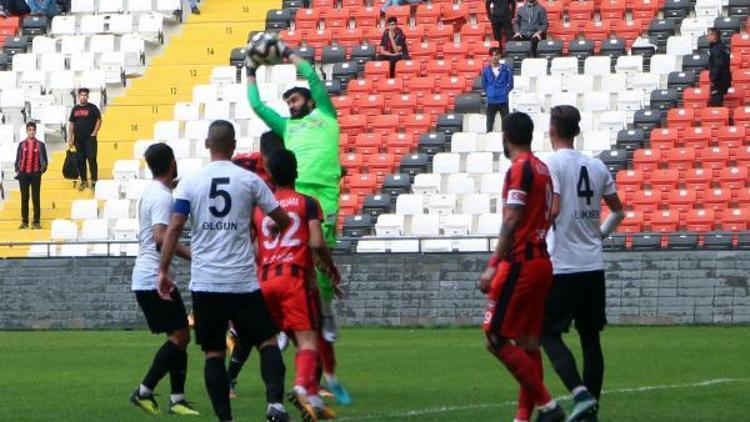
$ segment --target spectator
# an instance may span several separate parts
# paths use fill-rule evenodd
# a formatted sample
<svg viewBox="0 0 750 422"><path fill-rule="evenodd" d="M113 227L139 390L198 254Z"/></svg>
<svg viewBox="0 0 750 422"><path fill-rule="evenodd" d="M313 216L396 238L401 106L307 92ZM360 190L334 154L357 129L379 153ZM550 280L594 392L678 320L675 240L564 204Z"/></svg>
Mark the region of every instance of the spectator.
<svg viewBox="0 0 750 422"><path fill-rule="evenodd" d="M485 0L487 15L491 22L494 38L499 44L502 52L504 47L503 35L505 35L505 42L513 38L513 19L515 15L516 8L516 4L515 0Z"/></svg>
<svg viewBox="0 0 750 422"><path fill-rule="evenodd" d="M50 19L60 13L56 0L27 0L28 5L31 11L31 15L46 16Z"/></svg>
<svg viewBox="0 0 750 422"><path fill-rule="evenodd" d="M98 179L97 152L97 135L102 123L100 111L97 106L88 102L88 98L90 92L88 88L81 88L78 90L79 98L79 104L72 108L69 120L68 137L68 144L75 146L78 158L79 171L81 182L78 186L79 191L89 187L87 175L87 161L91 170L92 188L93 190Z"/></svg>
<svg viewBox="0 0 750 422"><path fill-rule="evenodd" d="M386 60L390 62L390 78L395 78L395 73L396 63L400 60L409 59L408 49L404 32L397 26L397 18L392 16L387 19L388 26L382 36L380 45L378 48L378 60Z"/></svg>
<svg viewBox="0 0 750 422"><path fill-rule="evenodd" d="M493 131L496 115L499 111L502 119L509 113L509 94L513 87L513 71L505 64L501 62L502 55L500 48L494 47L489 50L490 56L490 64L483 69L482 76L482 86L485 91L487 100L486 123L488 133Z"/></svg>
<svg viewBox="0 0 750 422"><path fill-rule="evenodd" d="M32 230L41 229L40 218L40 196L41 176L47 169L48 159L45 145L35 137L36 133L36 123L29 121L26 125L27 138L18 145L15 165L16 177L19 183L21 194L21 212L22 222L18 229L27 229L29 226L29 191L31 191L31 197L33 204L33 221L31 227Z"/></svg>
<svg viewBox="0 0 750 422"><path fill-rule="evenodd" d="M532 42L532 53L535 57L538 42L546 38L546 32L548 28L548 22L546 10L534 0L527 0L526 4L520 7L514 20L514 40L528 40Z"/></svg>
<svg viewBox="0 0 750 422"><path fill-rule="evenodd" d="M192 14L199 15L201 14L201 12L197 5L198 1L199 0L188 0L188 3Z"/></svg>
<svg viewBox="0 0 750 422"><path fill-rule="evenodd" d="M4 17L7 16L22 16L31 13L31 10L25 0L0 0L0 16Z"/></svg>
<svg viewBox="0 0 750 422"><path fill-rule="evenodd" d="M730 55L728 49L722 42L719 30L715 28L710 28L707 34L707 38L710 46L709 55L709 74L711 86L711 96L709 102L709 106L714 107L719 107L723 106L724 97L731 85L732 79L730 68Z"/></svg>
<svg viewBox="0 0 750 422"><path fill-rule="evenodd" d="M422 0L385 0L385 2L381 8L381 13L384 15L388 7L395 6L409 5L414 6L422 3Z"/></svg>

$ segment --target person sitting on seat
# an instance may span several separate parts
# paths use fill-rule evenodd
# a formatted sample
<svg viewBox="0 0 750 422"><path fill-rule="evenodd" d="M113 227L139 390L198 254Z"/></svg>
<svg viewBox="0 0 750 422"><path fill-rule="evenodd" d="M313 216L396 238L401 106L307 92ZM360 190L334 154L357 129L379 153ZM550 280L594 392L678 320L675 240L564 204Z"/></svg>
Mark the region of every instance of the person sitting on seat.
<svg viewBox="0 0 750 422"><path fill-rule="evenodd" d="M398 22L396 17L392 16L387 19L388 26L382 35L381 42L378 48L378 60L386 60L390 62L390 78L395 78L395 73L396 63L401 60L409 59L408 48L406 41L406 37L404 33L398 26Z"/></svg>

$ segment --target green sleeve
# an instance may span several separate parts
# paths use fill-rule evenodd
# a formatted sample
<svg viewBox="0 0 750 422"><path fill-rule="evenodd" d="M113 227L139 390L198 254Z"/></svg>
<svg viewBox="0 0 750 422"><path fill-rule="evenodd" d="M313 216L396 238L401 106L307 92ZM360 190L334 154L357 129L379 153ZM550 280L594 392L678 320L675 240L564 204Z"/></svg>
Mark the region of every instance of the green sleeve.
<svg viewBox="0 0 750 422"><path fill-rule="evenodd" d="M280 115L274 110L263 103L260 98L258 87L256 83L248 83L248 99L251 106L255 113L270 127L273 132L282 137L285 135L286 119Z"/></svg>
<svg viewBox="0 0 750 422"><path fill-rule="evenodd" d="M308 82L310 87L312 97L315 102L317 108L322 112L334 118L337 118L337 112L327 92L324 84L320 79L312 66L306 60L302 60L297 66L298 70Z"/></svg>

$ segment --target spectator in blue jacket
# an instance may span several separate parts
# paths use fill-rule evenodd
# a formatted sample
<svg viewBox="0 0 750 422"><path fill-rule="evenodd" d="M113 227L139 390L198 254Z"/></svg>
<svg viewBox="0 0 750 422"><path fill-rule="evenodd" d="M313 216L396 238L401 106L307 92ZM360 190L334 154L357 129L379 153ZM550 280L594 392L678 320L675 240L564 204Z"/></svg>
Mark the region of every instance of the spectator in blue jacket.
<svg viewBox="0 0 750 422"><path fill-rule="evenodd" d="M490 64L485 67L482 72L482 86L486 93L487 107L486 116L487 132L493 132L496 115L499 111L503 119L509 112L509 94L514 85L512 69L505 64L501 62L502 57L500 48L494 47L489 50L491 58Z"/></svg>

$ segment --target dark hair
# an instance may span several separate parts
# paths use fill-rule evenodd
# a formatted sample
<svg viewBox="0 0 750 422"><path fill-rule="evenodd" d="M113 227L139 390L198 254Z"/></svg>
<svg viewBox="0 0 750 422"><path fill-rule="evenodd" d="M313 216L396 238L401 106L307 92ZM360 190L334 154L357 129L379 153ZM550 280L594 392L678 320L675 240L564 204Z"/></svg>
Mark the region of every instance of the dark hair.
<svg viewBox="0 0 750 422"><path fill-rule="evenodd" d="M208 144L210 149L214 150L219 150L227 152L231 149L235 141L235 133L234 126L229 122L225 120L216 120L209 126L208 135Z"/></svg>
<svg viewBox="0 0 750 422"><path fill-rule="evenodd" d="M268 158L274 153L279 150L284 149L284 143L282 138L273 131L267 131L262 134L260 138L260 151L262 156Z"/></svg>
<svg viewBox="0 0 750 422"><path fill-rule="evenodd" d="M35 130L37 127L36 122L30 121L26 123L26 128L33 127Z"/></svg>
<svg viewBox="0 0 750 422"><path fill-rule="evenodd" d="M564 139L574 139L580 132L579 124L581 120L581 116L580 113L576 107L569 105L559 105L552 108L550 114L550 124L554 126L559 136Z"/></svg>
<svg viewBox="0 0 750 422"><path fill-rule="evenodd" d="M719 29L715 27L712 27L708 29L708 33L709 32L716 36L716 38L720 40L721 38L721 33Z"/></svg>
<svg viewBox="0 0 750 422"><path fill-rule="evenodd" d="M272 154L268 159L267 166L274 183L279 186L293 186L298 175L297 170L297 161L293 152L285 149L280 149Z"/></svg>
<svg viewBox="0 0 750 422"><path fill-rule="evenodd" d="M489 50L489 55L492 56L493 56L498 53L501 53L502 50L498 47L491 47Z"/></svg>
<svg viewBox="0 0 750 422"><path fill-rule="evenodd" d="M391 16L387 18L386 22L387 24L396 23L397 25L398 21L397 18L395 16Z"/></svg>
<svg viewBox="0 0 750 422"><path fill-rule="evenodd" d="M532 142L534 127L533 121L528 114L521 112L512 112L502 119L502 129L504 136L508 142L515 145L530 146Z"/></svg>
<svg viewBox="0 0 750 422"><path fill-rule="evenodd" d="M90 92L89 88L81 87L83 88L79 88L78 93L80 94L82 93L89 94Z"/></svg>
<svg viewBox="0 0 750 422"><path fill-rule="evenodd" d="M282 97L284 101L288 100L289 97L296 93L300 94L304 97L306 101L310 100L312 98L310 89L303 87L293 87L288 90L284 93Z"/></svg>
<svg viewBox="0 0 750 422"><path fill-rule="evenodd" d="M170 166L175 157L171 147L164 143L157 143L149 146L144 153L145 160L154 177L159 177L167 174L170 168Z"/></svg>

